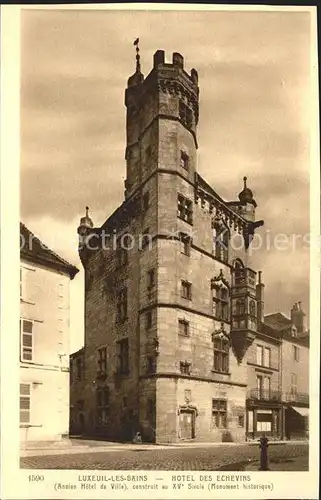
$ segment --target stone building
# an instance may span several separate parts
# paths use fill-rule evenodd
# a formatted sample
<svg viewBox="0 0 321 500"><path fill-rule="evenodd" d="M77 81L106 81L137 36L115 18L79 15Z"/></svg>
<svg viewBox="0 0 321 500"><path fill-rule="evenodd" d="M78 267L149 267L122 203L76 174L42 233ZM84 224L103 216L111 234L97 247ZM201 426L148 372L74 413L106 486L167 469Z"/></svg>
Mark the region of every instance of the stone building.
<svg viewBox="0 0 321 500"><path fill-rule="evenodd" d="M41 441L56 441L68 435L69 419L69 352L70 334L69 319L70 315L69 292L70 281L77 274L78 270L47 247L21 222L20 227L20 378L20 437L21 443Z"/></svg>
<svg viewBox="0 0 321 500"><path fill-rule="evenodd" d="M85 347L81 354L85 369L81 386L81 399L76 394L79 381L71 384L72 404L81 401L83 433L114 439L131 440L136 431L140 431L144 440L158 442L174 442L181 439L194 439L198 441L237 441L245 439L245 426L247 378L247 352L257 333L257 321L261 306L257 291L257 274L250 266L247 250L256 227L262 225L263 221L255 222L256 203L246 181L237 201L225 202L197 171L197 127L199 116L198 71L185 72L183 56L174 52L171 63L165 62L165 51L159 50L154 55L153 68L146 78L142 75L138 53L135 73L129 79L125 94L127 143L125 153L127 172L123 204L98 228L94 227L87 210L78 227L80 242L79 253L85 272ZM72 368L77 361L77 355L71 358ZM233 237L239 244L230 245Z"/></svg>
<svg viewBox="0 0 321 500"><path fill-rule="evenodd" d="M247 359L248 367L247 420L246 430L248 439L256 439L264 433L271 438L277 439L308 438L309 420L309 334L305 322L305 314L301 308L301 303L297 303L292 307L290 319L281 313L275 313L264 316L264 320L259 324L256 338L249 350Z"/></svg>

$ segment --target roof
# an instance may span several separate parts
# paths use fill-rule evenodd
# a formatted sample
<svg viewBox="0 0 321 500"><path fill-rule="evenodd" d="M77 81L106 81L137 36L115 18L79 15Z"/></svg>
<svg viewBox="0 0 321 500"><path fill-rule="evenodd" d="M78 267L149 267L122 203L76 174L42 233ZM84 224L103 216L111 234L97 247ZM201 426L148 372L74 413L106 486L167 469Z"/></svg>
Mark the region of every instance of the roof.
<svg viewBox="0 0 321 500"><path fill-rule="evenodd" d="M70 359L73 359L81 356L84 355L85 350L85 346L83 346L83 347L74 352L75 353L70 354Z"/></svg>
<svg viewBox="0 0 321 500"><path fill-rule="evenodd" d="M34 263L38 263L53 269L69 274L70 278L73 279L75 275L79 272L78 268L68 262L46 246L41 240L37 237L20 221L20 256Z"/></svg>
<svg viewBox="0 0 321 500"><path fill-rule="evenodd" d="M289 328L292 324L291 320L281 313L277 312L278 313L274 313L264 316L264 324L270 327L271 328L278 330L283 330Z"/></svg>
<svg viewBox="0 0 321 500"><path fill-rule="evenodd" d="M309 332L298 333L297 336L293 337L290 330L293 324L292 321L283 314L279 312L264 316L264 322L261 326L262 333L278 338L291 341L292 342L309 347Z"/></svg>

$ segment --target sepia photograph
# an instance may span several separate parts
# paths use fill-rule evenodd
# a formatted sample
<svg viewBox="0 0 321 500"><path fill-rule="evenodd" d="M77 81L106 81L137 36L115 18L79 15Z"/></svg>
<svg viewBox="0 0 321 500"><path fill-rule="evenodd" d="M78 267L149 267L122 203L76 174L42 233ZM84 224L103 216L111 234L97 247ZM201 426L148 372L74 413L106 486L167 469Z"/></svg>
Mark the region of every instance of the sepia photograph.
<svg viewBox="0 0 321 500"><path fill-rule="evenodd" d="M185 497L281 498L286 486L278 491L272 472L294 472L293 488L317 467L315 447L319 440L314 419L320 402L316 385L312 393L311 379L318 380L320 321L319 285L310 280L320 275L312 246L319 246L319 219L310 210L320 191L316 141L316 47L315 9L309 7L266 8L177 6L139 9L129 6L36 6L20 9L19 140L19 176L20 278L20 301L17 316L17 377L20 393L16 393L18 462L29 488L44 485L50 472L60 470L46 499L110 495L152 495L162 499L178 490ZM257 484L252 472L266 472Z"/></svg>

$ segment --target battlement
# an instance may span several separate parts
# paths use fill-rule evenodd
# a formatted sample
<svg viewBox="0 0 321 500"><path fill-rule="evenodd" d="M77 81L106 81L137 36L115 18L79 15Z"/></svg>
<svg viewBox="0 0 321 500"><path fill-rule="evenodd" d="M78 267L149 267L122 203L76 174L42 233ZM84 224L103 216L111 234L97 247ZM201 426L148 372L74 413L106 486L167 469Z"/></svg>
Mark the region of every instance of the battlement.
<svg viewBox="0 0 321 500"><path fill-rule="evenodd" d="M184 69L184 58L179 52L174 52L172 56L172 63L165 63L165 50L157 50L154 55L153 60L153 68L156 68L160 66L170 67L171 66L184 70L185 74L189 76L194 84L198 86L198 72L193 68L191 71L190 76Z"/></svg>

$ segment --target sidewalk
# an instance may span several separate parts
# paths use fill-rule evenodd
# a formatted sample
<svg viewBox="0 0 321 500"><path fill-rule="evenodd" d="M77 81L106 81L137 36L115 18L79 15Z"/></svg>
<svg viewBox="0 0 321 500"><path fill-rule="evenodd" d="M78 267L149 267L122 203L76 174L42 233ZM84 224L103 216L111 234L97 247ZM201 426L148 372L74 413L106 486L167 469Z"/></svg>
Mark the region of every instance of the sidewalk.
<svg viewBox="0 0 321 500"><path fill-rule="evenodd" d="M169 449L185 448L199 448L227 446L258 446L259 443L254 441L248 442L200 442L190 441L174 443L154 444L145 443L139 444L111 442L95 440L79 439L67 439L60 442L27 443L20 451L20 456L24 457L72 454L91 453L123 451L132 451L139 450L143 451ZM308 445L308 441L274 441L269 444L270 446L283 444L286 445Z"/></svg>

